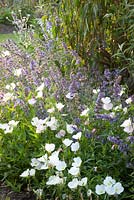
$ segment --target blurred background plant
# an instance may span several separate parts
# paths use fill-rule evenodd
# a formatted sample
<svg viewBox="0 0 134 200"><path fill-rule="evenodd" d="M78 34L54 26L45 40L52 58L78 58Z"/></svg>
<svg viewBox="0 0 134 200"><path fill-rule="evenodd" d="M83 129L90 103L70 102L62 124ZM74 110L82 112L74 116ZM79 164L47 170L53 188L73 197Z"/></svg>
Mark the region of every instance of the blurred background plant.
<svg viewBox="0 0 134 200"><path fill-rule="evenodd" d="M132 17L133 15L133 1L129 0L130 1L124 0L123 1L117 0L102 0L84 1L76 0L72 1L68 0L61 0L59 1L45 1L45 3L40 4L41 13L45 13L42 17L43 21L49 20L52 24L52 31L55 38L57 37L64 41L67 45L69 47L76 51L81 58L84 59L85 63L90 65L96 67L102 71L106 68L112 68L110 69L118 68L122 68L124 65L124 61L123 57L117 55L119 48L121 44L125 44L128 39L129 41L126 48L127 56L129 50L129 56L128 61L131 56L130 54L130 50L132 55L133 43L130 42L130 38L134 36L131 34L133 31ZM129 43L130 47L127 47Z"/></svg>
<svg viewBox="0 0 134 200"><path fill-rule="evenodd" d="M2 0L4 1L0 1L0 23L9 24L11 24L11 21L8 20L9 19L11 20L12 18L12 14L13 10L17 15L19 9L20 11L21 9L22 16L26 16L28 14L30 15L30 19L29 22L33 20L34 18L35 4L36 6L37 1L33 0Z"/></svg>

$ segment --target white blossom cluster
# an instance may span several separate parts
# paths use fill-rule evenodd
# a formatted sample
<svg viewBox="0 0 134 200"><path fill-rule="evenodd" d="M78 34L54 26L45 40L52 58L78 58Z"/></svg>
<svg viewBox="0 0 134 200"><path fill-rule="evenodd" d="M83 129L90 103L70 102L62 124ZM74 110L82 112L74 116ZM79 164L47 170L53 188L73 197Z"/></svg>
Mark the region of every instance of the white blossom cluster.
<svg viewBox="0 0 134 200"><path fill-rule="evenodd" d="M3 130L5 134L10 133L12 133L14 128L18 125L19 121L12 120L7 123L5 123L1 124L0 122L0 129L2 129Z"/></svg>
<svg viewBox="0 0 134 200"><path fill-rule="evenodd" d="M103 194L107 193L109 195L117 195L121 194L124 190L124 189L121 183L120 182L116 182L111 176L107 176L103 182L104 183L100 185L96 185L96 194L100 195Z"/></svg>
<svg viewBox="0 0 134 200"><path fill-rule="evenodd" d="M36 133L40 133L44 131L48 127L52 130L57 130L58 126L58 120L54 117L50 117L52 118L48 117L43 120L42 119L38 119L38 117L33 117L35 118L32 118L31 124L36 127Z"/></svg>
<svg viewBox="0 0 134 200"><path fill-rule="evenodd" d="M124 132L131 133L134 131L134 123L132 123L132 120L130 118L126 120L119 126L124 128Z"/></svg>

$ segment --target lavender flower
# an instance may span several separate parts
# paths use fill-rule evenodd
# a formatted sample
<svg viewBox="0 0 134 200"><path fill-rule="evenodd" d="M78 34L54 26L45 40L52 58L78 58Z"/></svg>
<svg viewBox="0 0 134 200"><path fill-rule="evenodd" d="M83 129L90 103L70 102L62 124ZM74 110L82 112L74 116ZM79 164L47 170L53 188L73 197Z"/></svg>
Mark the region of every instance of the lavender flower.
<svg viewBox="0 0 134 200"><path fill-rule="evenodd" d="M122 141L118 138L120 137L111 136L107 136L109 137L107 139L111 142L115 144L120 145Z"/></svg>
<svg viewBox="0 0 134 200"><path fill-rule="evenodd" d="M34 69L37 65L36 61L32 60L30 63L30 69L33 70L34 70Z"/></svg>
<svg viewBox="0 0 134 200"><path fill-rule="evenodd" d="M129 136L128 138L127 136L127 141L129 141L132 145L134 142L134 136Z"/></svg>
<svg viewBox="0 0 134 200"><path fill-rule="evenodd" d="M105 69L104 73L104 77L108 80L111 80L112 74L109 70L110 69Z"/></svg>
<svg viewBox="0 0 134 200"><path fill-rule="evenodd" d="M128 152L129 148L128 144L120 143L120 145L118 147L121 152L126 153Z"/></svg>

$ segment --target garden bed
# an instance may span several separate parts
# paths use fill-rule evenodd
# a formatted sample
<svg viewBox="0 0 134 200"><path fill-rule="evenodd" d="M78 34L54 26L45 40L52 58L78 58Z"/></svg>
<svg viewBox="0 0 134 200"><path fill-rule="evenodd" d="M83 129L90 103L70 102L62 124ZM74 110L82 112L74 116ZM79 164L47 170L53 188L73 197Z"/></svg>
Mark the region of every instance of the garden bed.
<svg viewBox="0 0 134 200"><path fill-rule="evenodd" d="M18 192L20 193L12 191L10 188L4 185L1 185L0 188L0 200L34 200L36 199L33 193L29 192Z"/></svg>
<svg viewBox="0 0 134 200"><path fill-rule="evenodd" d="M0 24L0 34L6 34L13 33L14 29L15 30L14 26L10 25Z"/></svg>

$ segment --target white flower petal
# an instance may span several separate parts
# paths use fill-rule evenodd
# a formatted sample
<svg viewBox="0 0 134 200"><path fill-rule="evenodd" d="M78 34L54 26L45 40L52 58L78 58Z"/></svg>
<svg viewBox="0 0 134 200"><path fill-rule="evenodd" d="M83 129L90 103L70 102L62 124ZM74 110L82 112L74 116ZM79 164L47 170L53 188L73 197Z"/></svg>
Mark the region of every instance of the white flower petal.
<svg viewBox="0 0 134 200"><path fill-rule="evenodd" d="M68 187L71 189L76 189L78 187L79 183L78 179L76 178L73 179L73 180L68 183Z"/></svg>
<svg viewBox="0 0 134 200"><path fill-rule="evenodd" d="M57 107L58 111L60 111L65 107L63 106L66 106L61 103L57 103L56 105L56 109Z"/></svg>
<svg viewBox="0 0 134 200"><path fill-rule="evenodd" d="M67 163L66 165L65 161L61 161L57 162L56 166L56 170L61 171L62 171L67 167Z"/></svg>
<svg viewBox="0 0 134 200"><path fill-rule="evenodd" d="M79 186L86 186L87 184L87 179L88 181L87 177L83 178L79 181Z"/></svg>
<svg viewBox="0 0 134 200"><path fill-rule="evenodd" d="M89 110L89 108L88 108L84 110L83 110L80 115L81 116L88 116Z"/></svg>
<svg viewBox="0 0 134 200"><path fill-rule="evenodd" d="M69 139L64 139L63 142L63 144L67 147L71 145L73 141Z"/></svg>
<svg viewBox="0 0 134 200"><path fill-rule="evenodd" d="M96 194L100 195L105 193L105 187L102 183L102 185L96 185L96 186L95 190Z"/></svg>
<svg viewBox="0 0 134 200"><path fill-rule="evenodd" d="M105 186L113 186L116 182L111 176L107 176L103 182Z"/></svg>
<svg viewBox="0 0 134 200"><path fill-rule="evenodd" d="M51 144L46 143L45 146L45 150L50 153L53 151L54 151L55 147L55 144L51 143Z"/></svg>
<svg viewBox="0 0 134 200"><path fill-rule="evenodd" d="M114 195L115 194L115 190L113 186L107 186L106 185L105 190L108 195Z"/></svg>
<svg viewBox="0 0 134 200"><path fill-rule="evenodd" d="M56 185L64 183L63 182L63 178L58 177L60 176L55 175L54 176L50 176L47 182L46 181L46 185Z"/></svg>
<svg viewBox="0 0 134 200"><path fill-rule="evenodd" d="M82 162L82 161L80 157L76 157L73 159L74 161L72 164L72 166L76 167L80 167Z"/></svg>
<svg viewBox="0 0 134 200"><path fill-rule="evenodd" d="M81 138L82 134L82 132L78 132L77 134L72 136L73 139L79 140Z"/></svg>
<svg viewBox="0 0 134 200"><path fill-rule="evenodd" d="M71 101L75 96L75 94L69 92L66 96L66 98L70 99Z"/></svg>
<svg viewBox="0 0 134 200"><path fill-rule="evenodd" d="M111 103L111 99L108 97L104 97L106 98L102 98L101 100L104 104L108 104Z"/></svg>
<svg viewBox="0 0 134 200"><path fill-rule="evenodd" d="M118 194L119 194L123 192L124 190L124 189L121 183L119 182L118 182L114 185L115 193Z"/></svg>
<svg viewBox="0 0 134 200"><path fill-rule="evenodd" d="M80 146L79 142L76 142L72 144L71 147L71 151L75 152L79 150Z"/></svg>
<svg viewBox="0 0 134 200"><path fill-rule="evenodd" d="M68 133L73 134L71 133L75 132L75 128L76 130L77 126L73 124L66 124L66 129Z"/></svg>
<svg viewBox="0 0 134 200"><path fill-rule="evenodd" d="M67 171L73 176L78 176L80 172L80 169L77 167L71 167L70 170Z"/></svg>

